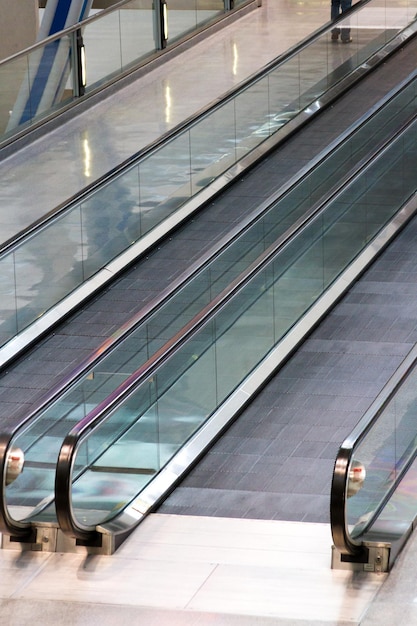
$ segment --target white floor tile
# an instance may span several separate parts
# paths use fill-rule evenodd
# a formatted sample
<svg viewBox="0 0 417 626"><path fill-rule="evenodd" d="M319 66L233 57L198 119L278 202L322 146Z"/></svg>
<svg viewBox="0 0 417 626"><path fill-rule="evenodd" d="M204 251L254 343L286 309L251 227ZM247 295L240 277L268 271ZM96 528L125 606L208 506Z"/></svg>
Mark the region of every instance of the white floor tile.
<svg viewBox="0 0 417 626"><path fill-rule="evenodd" d="M290 619L337 622L343 620L356 624L385 580L385 576L367 575L354 575L345 571L331 571L330 566L331 540L328 525L219 518L192 517L154 514L148 517L115 555L90 557L78 554L50 554L28 553L22 557L17 553L3 551L0 555L0 571L3 575L3 596L30 602L58 601L99 605L114 605L177 611L209 613Z"/></svg>

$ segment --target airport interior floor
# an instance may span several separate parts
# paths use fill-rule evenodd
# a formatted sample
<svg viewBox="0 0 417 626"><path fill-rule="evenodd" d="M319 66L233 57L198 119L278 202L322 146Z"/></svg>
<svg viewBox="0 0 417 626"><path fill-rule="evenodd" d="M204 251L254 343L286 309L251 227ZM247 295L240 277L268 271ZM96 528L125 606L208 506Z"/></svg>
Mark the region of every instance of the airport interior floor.
<svg viewBox="0 0 417 626"><path fill-rule="evenodd" d="M227 472L218 462L223 451L216 448L185 482L176 495L175 491L157 513L150 515L114 555L58 554L11 551L0 551L0 625L19 626L30 624L78 626L111 625L127 620L133 624L183 626L349 625L417 625L415 561L417 548L416 539L409 541L390 575L356 573L330 569L331 541L329 523L317 522L328 500L328 480L323 481L323 497L312 503L305 521L262 518L262 514L226 517L215 498L230 498L226 483L243 477L243 465ZM122 90L117 97L107 99L0 162L1 229L4 240L151 141L210 102L328 21L330 7L326 0L306 3L283 0L263 0L262 6L155 69ZM379 385L415 340L413 272L415 268L413 253L415 219L397 241L368 272L362 285L356 287L315 332L294 359L312 362L320 343L327 342L330 361L317 363L322 381L330 378L335 366L335 355L348 354L349 360L338 364L345 369L345 390L359 416L361 411L366 371L378 369ZM319 390L318 378L302 379L293 359L275 380L285 404L280 409L295 412L300 404L316 400L316 411L326 412L326 419L340 419L340 389ZM382 301L388 308L399 307L400 292L410 308L402 310L401 337L387 317L380 354L369 349L369 342L378 340L372 333L382 332ZM272 391L256 403L246 419L264 429L261 418L278 407L265 402L273 397ZM244 500L249 511L252 500L258 508L272 506L272 496L236 490L234 496ZM218 470L210 489L201 489L199 479L214 464ZM244 461L244 440L235 461ZM222 444L226 446L237 436L234 430ZM389 298L375 288L384 282ZM368 315L359 327L357 320L365 311ZM332 401L324 411L324 395ZM363 380L348 376L359 371ZM302 439L306 458L308 438ZM322 456L327 467L332 455ZM191 505L183 507L185 493ZM368 339L368 353L361 352ZM203 515L205 505L211 514ZM375 324L377 308L381 314ZM200 507L194 515L192 505Z"/></svg>

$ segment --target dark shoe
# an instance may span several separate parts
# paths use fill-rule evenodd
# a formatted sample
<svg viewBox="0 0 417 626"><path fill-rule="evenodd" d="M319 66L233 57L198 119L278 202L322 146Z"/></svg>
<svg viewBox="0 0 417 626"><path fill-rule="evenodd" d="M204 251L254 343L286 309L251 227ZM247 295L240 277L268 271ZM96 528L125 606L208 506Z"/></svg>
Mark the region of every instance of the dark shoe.
<svg viewBox="0 0 417 626"><path fill-rule="evenodd" d="M350 43L352 42L352 38L350 36L349 38L345 38L341 39L342 43Z"/></svg>
<svg viewBox="0 0 417 626"><path fill-rule="evenodd" d="M331 35L331 40L333 41L337 41L339 36L339 33L337 31L333 31Z"/></svg>

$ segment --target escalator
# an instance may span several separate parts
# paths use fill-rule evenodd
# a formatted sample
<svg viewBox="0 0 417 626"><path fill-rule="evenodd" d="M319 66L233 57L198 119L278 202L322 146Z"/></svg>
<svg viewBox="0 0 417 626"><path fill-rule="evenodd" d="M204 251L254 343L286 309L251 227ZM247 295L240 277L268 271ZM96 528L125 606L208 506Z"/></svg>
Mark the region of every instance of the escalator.
<svg viewBox="0 0 417 626"><path fill-rule="evenodd" d="M19 430L2 438L4 482L6 456L11 449L25 449L26 470L3 491L2 530L9 532L13 540L37 543L32 524L39 524L45 537L45 524L56 534L54 499L55 460L63 439L56 475L56 504L60 529L79 542L111 553L145 515L182 476L295 348L362 270L415 212L415 77L346 136L311 171L251 220L220 251L217 245L206 263L161 309L136 328L136 321L109 356L85 369L80 385L71 388L63 399L48 401L45 413L34 416ZM138 345L144 347L143 354L137 352Z"/></svg>

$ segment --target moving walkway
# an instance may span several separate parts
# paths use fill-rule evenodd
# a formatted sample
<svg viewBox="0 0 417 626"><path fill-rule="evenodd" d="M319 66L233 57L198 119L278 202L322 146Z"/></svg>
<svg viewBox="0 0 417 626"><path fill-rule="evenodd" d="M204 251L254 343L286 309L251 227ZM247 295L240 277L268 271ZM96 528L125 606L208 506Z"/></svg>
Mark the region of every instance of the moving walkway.
<svg viewBox="0 0 417 626"><path fill-rule="evenodd" d="M85 371L83 380L58 402L51 400L44 413L33 417L18 431L2 439L4 480L6 455L13 449L24 449L27 461L24 472L3 491L2 527L15 541L43 545L31 521L54 548L63 549L67 534L76 543L111 552L165 495L244 406L363 269L415 212L415 75L377 113L373 112L357 129L342 138L312 170L254 217L219 251L217 246L203 268L166 302L169 314L162 308L118 343L120 347ZM137 346L149 346L149 352L136 356ZM54 479L56 491L57 521L54 517ZM55 459L60 452L55 475ZM44 488L34 492L33 485ZM347 174L340 180L340 170Z"/></svg>
<svg viewBox="0 0 417 626"><path fill-rule="evenodd" d="M416 26L410 10L381 25L378 11L370 1L359 8L348 18L356 33L355 44L336 51L327 26L269 66L197 117L188 121L139 154L134 155L119 167L3 245L0 251L0 263L3 277L0 334L0 364L4 366L105 285L218 193L238 175L325 107L336 97L392 53L397 47L413 37Z"/></svg>

